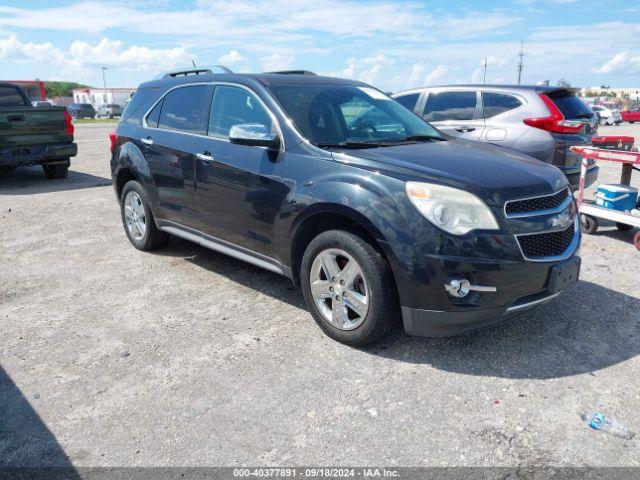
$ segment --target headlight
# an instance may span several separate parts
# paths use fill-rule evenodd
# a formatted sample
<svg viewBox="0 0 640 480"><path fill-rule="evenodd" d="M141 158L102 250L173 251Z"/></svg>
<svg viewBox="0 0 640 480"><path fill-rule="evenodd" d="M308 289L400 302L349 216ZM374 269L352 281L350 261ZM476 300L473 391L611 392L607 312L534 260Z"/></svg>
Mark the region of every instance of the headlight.
<svg viewBox="0 0 640 480"><path fill-rule="evenodd" d="M436 226L454 235L463 235L473 230L498 230L499 227L494 216L488 206L475 195L459 189L434 184L415 182L406 182L406 192L413 205L417 208L424 217Z"/></svg>

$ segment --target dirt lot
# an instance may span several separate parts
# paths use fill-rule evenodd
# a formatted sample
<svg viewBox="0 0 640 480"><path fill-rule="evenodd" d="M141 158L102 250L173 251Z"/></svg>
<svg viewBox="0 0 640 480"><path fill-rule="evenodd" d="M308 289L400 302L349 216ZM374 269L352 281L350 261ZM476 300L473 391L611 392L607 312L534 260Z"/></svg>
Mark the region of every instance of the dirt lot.
<svg viewBox="0 0 640 480"><path fill-rule="evenodd" d="M640 432L640 387L640 254L632 245L633 232L620 233L610 227L584 239L582 280L574 289L523 318L496 329L450 339L411 338L399 332L381 344L365 349L349 348L325 338L306 311L301 294L286 279L177 239L156 253L142 253L131 247L124 234L108 171L108 124L86 124L76 127L80 153L67 180L47 181L39 168L17 170L0 178L0 465L150 466L155 465L439 465L640 465L640 437L624 440L587 428L578 413L598 410ZM602 165L602 178L616 181L619 170ZM639 125L605 129L640 136Z"/></svg>

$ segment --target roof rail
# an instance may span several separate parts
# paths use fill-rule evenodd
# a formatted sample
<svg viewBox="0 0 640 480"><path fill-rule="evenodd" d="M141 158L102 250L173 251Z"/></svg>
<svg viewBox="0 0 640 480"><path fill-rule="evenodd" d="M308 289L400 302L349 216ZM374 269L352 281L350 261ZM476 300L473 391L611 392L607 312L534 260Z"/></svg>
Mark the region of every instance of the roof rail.
<svg viewBox="0 0 640 480"><path fill-rule="evenodd" d="M220 65L215 65L210 67L194 68L174 71L168 72L163 75L162 78L171 78L180 76L195 75L213 73L212 68L217 68L221 69L225 73L233 73L230 69L224 66Z"/></svg>
<svg viewBox="0 0 640 480"><path fill-rule="evenodd" d="M284 70L286 71L282 71L264 72L267 74L274 74L293 75L312 75L316 76L317 75L313 72L306 70Z"/></svg>

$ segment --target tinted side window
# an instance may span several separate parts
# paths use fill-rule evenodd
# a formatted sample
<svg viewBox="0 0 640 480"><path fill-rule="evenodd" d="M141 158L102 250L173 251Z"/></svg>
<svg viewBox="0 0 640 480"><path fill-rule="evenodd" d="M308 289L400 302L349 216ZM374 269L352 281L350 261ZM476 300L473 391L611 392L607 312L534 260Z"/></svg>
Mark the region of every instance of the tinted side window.
<svg viewBox="0 0 640 480"><path fill-rule="evenodd" d="M160 115L163 103L162 99L151 111L146 118L147 126L156 128L158 127Z"/></svg>
<svg viewBox="0 0 640 480"><path fill-rule="evenodd" d="M414 94L409 94L397 97L394 99L397 101L402 105L408 109L413 111L415 107L419 97L419 93L412 93Z"/></svg>
<svg viewBox="0 0 640 480"><path fill-rule="evenodd" d="M191 86L181 87L171 91L165 96L158 124L159 128L181 131L192 133L205 134L207 130L207 124L212 87L209 85L195 85Z"/></svg>
<svg viewBox="0 0 640 480"><path fill-rule="evenodd" d="M255 95L248 91L239 87L225 86L216 86L213 97L210 115L208 135L228 139L230 128L235 125L247 123L255 123L264 125L271 130L272 124L271 118Z"/></svg>
<svg viewBox="0 0 640 480"><path fill-rule="evenodd" d="M511 95L498 93L486 92L482 92L483 103L484 117L489 118L519 107L522 105L521 101L517 98Z"/></svg>
<svg viewBox="0 0 640 480"><path fill-rule="evenodd" d="M476 92L440 92L438 93L429 93L423 114L424 119L431 122L449 120L473 120L476 109Z"/></svg>
<svg viewBox="0 0 640 480"><path fill-rule="evenodd" d="M2 86L0 89L0 106L25 106L25 100L16 88L9 86Z"/></svg>

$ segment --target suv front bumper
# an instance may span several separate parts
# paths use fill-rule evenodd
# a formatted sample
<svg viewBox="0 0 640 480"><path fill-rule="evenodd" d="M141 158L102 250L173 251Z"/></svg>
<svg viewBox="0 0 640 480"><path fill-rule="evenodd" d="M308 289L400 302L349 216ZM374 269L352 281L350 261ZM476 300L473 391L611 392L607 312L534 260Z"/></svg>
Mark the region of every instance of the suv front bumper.
<svg viewBox="0 0 640 480"><path fill-rule="evenodd" d="M577 281L577 274L569 284L559 286L552 278L554 267L571 263L577 264L579 272L580 258L575 254L563 261L539 263L526 263L518 265L492 264L484 264L481 272L465 272L466 276L481 279L481 284L497 286L497 293L472 293L466 303L464 299L454 299L448 298L446 307L441 300L439 309L401 306L404 331L410 335L434 337L443 337L456 335L499 324L519 316L536 307L555 299L566 288ZM433 296L435 288L444 290L443 284L426 287L424 296L428 296L427 288ZM448 270L449 275L455 273Z"/></svg>

